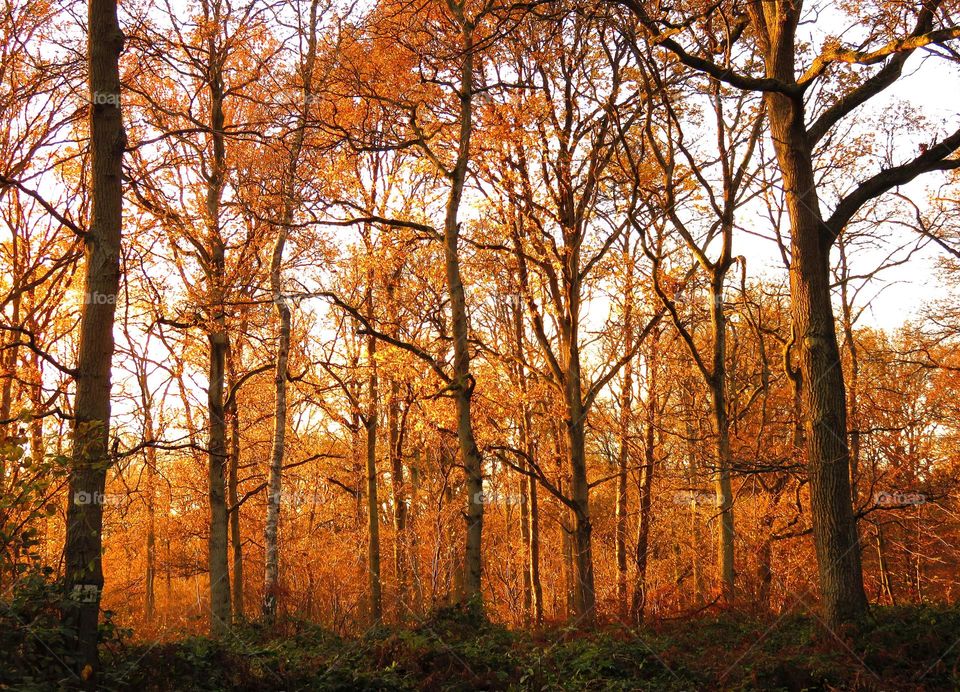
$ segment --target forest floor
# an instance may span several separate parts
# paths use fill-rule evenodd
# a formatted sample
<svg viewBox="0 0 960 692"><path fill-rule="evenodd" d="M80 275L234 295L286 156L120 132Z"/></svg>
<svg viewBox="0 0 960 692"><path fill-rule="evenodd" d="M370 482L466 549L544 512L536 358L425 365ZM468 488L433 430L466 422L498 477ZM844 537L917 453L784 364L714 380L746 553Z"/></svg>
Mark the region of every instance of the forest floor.
<svg viewBox="0 0 960 692"><path fill-rule="evenodd" d="M284 635L249 626L218 642L205 638L190 638L170 643L125 645L106 650L104 689L173 690L785 690L960 690L960 609L928 607L874 608L871 621L855 631L833 634L814 615L792 614L762 618L730 613L651 625L637 632L610 626L589 632L558 628L532 634L510 631L462 609L447 608L409 629L380 628L357 638L341 638L306 623L283 622Z"/></svg>

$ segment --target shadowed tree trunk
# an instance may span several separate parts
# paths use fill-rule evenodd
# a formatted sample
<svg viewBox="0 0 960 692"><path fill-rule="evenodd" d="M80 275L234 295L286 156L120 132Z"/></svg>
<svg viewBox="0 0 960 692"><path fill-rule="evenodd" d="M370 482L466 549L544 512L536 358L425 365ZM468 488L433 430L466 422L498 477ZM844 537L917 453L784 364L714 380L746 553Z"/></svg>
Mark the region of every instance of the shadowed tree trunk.
<svg viewBox="0 0 960 692"><path fill-rule="evenodd" d="M111 362L114 351L113 325L120 278L120 254L122 215L122 158L126 143L120 104L119 57L125 40L117 19L117 0L90 0L88 7L88 90L90 142L90 220L84 243L84 302L80 319L79 353L75 372L74 437L70 465L65 547L65 576L67 599L62 612L64 624L70 628L69 643L76 671L92 687L98 664L97 648L99 607L103 584L102 555L103 493L110 459L108 448L110 418Z"/></svg>

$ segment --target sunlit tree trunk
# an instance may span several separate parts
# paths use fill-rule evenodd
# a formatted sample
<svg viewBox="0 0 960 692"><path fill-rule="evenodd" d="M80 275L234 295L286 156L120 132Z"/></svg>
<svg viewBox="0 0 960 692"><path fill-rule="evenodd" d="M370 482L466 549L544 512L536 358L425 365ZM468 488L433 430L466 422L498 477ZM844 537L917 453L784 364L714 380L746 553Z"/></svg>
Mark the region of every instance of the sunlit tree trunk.
<svg viewBox="0 0 960 692"><path fill-rule="evenodd" d="M317 42L318 0L312 0L307 28L307 49L301 68L302 89L300 109L281 186L281 208L277 225L277 237L271 254L270 273L271 295L278 321L278 340L274 371L274 387L275 395L273 435L268 483L268 500L264 542L265 549L264 598L261 609L264 619L269 622L276 616L279 570L278 536L282 495L282 476L287 424L287 382L292 326L292 313L283 289L282 262L290 226L293 222L296 209L296 188L298 184L298 171L309 114Z"/></svg>
<svg viewBox="0 0 960 692"><path fill-rule="evenodd" d="M659 364L659 332L655 330L651 335L646 358L647 398L645 409L644 436L644 460L639 481L637 537L634 560L635 566L635 574L633 595L631 603L631 617L634 623L638 624L642 622L645 616L647 600L647 576L649 557L649 541L652 519L652 490L655 470L658 380L657 376Z"/></svg>
<svg viewBox="0 0 960 692"><path fill-rule="evenodd" d="M457 433L466 479L467 492L464 599L481 598L483 503L482 458L475 440L471 407L475 381L470 371L469 330L465 293L461 277L459 246L460 230L459 211L468 169L473 121L474 60L473 29L463 15L463 5L458 5L456 11L463 38L460 77L459 135L456 161L452 172L444 225L443 242L447 288L449 293L453 343L453 382L451 387L457 411Z"/></svg>
<svg viewBox="0 0 960 692"><path fill-rule="evenodd" d="M405 620L409 606L408 597L408 580L407 559L408 555L407 510L402 449L403 441L403 433L401 429L400 392L400 383L395 379L390 379L387 412L388 441L389 449L394 531L394 568L396 583L396 591L398 620ZM391 295L388 300L393 300Z"/></svg>
<svg viewBox="0 0 960 692"><path fill-rule="evenodd" d="M238 477L241 453L240 426L238 403L239 392L234 390L226 408L227 418L229 422L230 436L228 459L227 490L231 549L232 553L232 584L231 591L233 618L240 621L244 618L244 603L243 599L244 581L242 538L240 519L239 481ZM228 368L228 381L232 390L237 382L237 361L242 360L242 356L235 353L232 344L227 354ZM238 330L243 334L246 330L246 319Z"/></svg>

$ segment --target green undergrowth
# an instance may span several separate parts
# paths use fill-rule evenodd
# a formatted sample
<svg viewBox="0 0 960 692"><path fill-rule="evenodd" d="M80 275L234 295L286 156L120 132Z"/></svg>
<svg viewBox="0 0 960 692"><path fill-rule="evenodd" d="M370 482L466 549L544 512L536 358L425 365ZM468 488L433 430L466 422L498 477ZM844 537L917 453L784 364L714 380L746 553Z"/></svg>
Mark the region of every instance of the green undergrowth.
<svg viewBox="0 0 960 692"><path fill-rule="evenodd" d="M218 641L199 636L166 643L113 644L104 649L101 689L150 691L212 690L839 690L960 690L960 609L929 607L875 608L869 621L857 629L835 633L826 629L814 614L759 617L731 613L651 624L638 632L614 625L586 631L558 627L532 633L511 631L486 619L477 607L460 606L441 609L420 623L404 627L379 627L360 637L342 638L308 622L286 621L271 628L247 624ZM16 681L5 678L7 688L18 689Z"/></svg>

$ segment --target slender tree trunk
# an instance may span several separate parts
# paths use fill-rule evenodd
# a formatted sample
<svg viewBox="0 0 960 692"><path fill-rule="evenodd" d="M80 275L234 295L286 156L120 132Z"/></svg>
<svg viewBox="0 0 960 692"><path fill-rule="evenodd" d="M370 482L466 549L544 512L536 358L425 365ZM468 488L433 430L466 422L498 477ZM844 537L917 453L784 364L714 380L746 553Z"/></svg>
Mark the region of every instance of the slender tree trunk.
<svg viewBox="0 0 960 692"><path fill-rule="evenodd" d="M157 480L156 457L156 448L149 444L145 450L146 480L146 498L147 520L146 551L145 596L145 620L149 623L153 622L155 615L156 538L156 486ZM145 375L141 379L141 386L144 391L144 406L143 410L144 420L144 440L149 443L154 440L154 431L152 410L146 394L147 381Z"/></svg>
<svg viewBox="0 0 960 692"><path fill-rule="evenodd" d="M232 553L232 573L233 579L231 591L233 616L237 620L244 619L244 604L243 600L244 580L242 541L240 522L240 508L238 478L240 459L240 427L238 403L238 392L234 392L229 404L227 415L230 428L230 444L229 448L227 488L229 512L230 538ZM232 346L227 354L229 381L232 387L237 380L235 361L241 359L234 357ZM240 329L241 333L245 332L245 324Z"/></svg>
<svg viewBox="0 0 960 692"><path fill-rule="evenodd" d="M412 458L409 475L410 479L409 508L407 520L408 546L407 562L413 590L413 612L415 616L419 616L423 613L424 599L420 560L420 545L418 533L419 527L419 497L422 472L420 448L412 450Z"/></svg>
<svg viewBox="0 0 960 692"><path fill-rule="evenodd" d="M889 605L896 606L896 600L893 593L890 573L885 554L885 542L881 525L876 525L876 543L880 575L882 595L886 598Z"/></svg>
<svg viewBox="0 0 960 692"><path fill-rule="evenodd" d="M226 358L230 346L227 328L224 299L225 285L225 247L220 230L220 206L225 174L225 150L222 76L219 69L212 65L210 78L211 134L213 153L211 168L207 181L207 194L206 203L209 263L206 269L210 316L208 338L208 394L207 409L209 422L208 443L208 473L210 510L209 563L210 628L213 636L221 636L231 626L231 598L228 562L228 514L225 473L228 460L226 437L225 402ZM212 39L209 46L211 58L215 55Z"/></svg>
<svg viewBox="0 0 960 692"><path fill-rule="evenodd" d="M120 254L122 215L122 158L126 143L120 105L119 57L125 40L117 19L117 0L90 0L88 6L88 41L91 216L85 241L84 274L84 303L80 319L79 351L75 376L76 389L73 432L74 438L70 465L65 550L65 579L68 599L62 611L64 624L69 628L69 645L77 671L91 688L98 665L97 645L99 606L103 586L102 555L103 492L110 459L108 448L110 417L111 363L114 352L113 324L120 279Z"/></svg>
<svg viewBox="0 0 960 692"><path fill-rule="evenodd" d="M408 551L407 538L407 511L402 450L401 416L399 398L400 383L393 378L389 381L388 422L389 453L391 464L391 489L393 509L394 536L394 568L396 581L398 622L406 618L406 611L409 607L408 594L408 577L406 561Z"/></svg>
<svg viewBox="0 0 960 692"><path fill-rule="evenodd" d="M645 616L647 597L646 583L649 551L649 538L652 519L651 509L652 503L652 487L655 468L655 441L657 402L657 377L659 333L655 331L651 334L646 368L647 374L647 396L644 432L644 461L639 484L637 539L634 561L636 570L633 596L631 604L631 616L634 623L640 624Z"/></svg>
<svg viewBox="0 0 960 692"><path fill-rule="evenodd" d="M370 594L370 617L373 624L381 624L383 619L379 524L379 506L377 460L377 439L379 392L376 362L376 338L370 334L367 341L367 359L370 372L368 382L368 408L366 418L366 469L368 536L368 586ZM372 283L367 294L368 310L372 309Z"/></svg>
<svg viewBox="0 0 960 692"><path fill-rule="evenodd" d="M271 622L276 615L278 588L278 535L282 489L282 476L287 424L287 375L291 336L291 311L282 292L281 265L289 220L280 228L273 252L271 264L271 288L275 307L279 322L279 335L274 372L275 405L274 410L274 426L268 487L268 503L265 530L265 554L264 595L262 614L265 621Z"/></svg>
<svg viewBox="0 0 960 692"><path fill-rule="evenodd" d="M12 331L8 332L4 331L2 335L2 351L0 355L1 370L0 375L3 379L3 383L0 389L0 420L9 420L11 416L14 378L17 368L20 338L18 334ZM21 296L16 292L11 302L11 309L10 324L17 325L20 321ZM9 429L13 426L15 434L15 424L0 424L0 440L8 439L9 435ZM4 491L3 484L5 474L4 459L0 456L0 491ZM11 251L14 255L14 265L18 264L16 256L17 242L13 242ZM17 237L15 232L12 237Z"/></svg>
<svg viewBox="0 0 960 692"><path fill-rule="evenodd" d="M527 475L520 474L516 480L520 503L520 533L523 556L521 574L522 596L523 609L522 616L522 626L526 629L530 628L532 619L533 599L531 577L531 571L529 567L529 557L531 549L531 542ZM527 470L528 466L525 462L521 462L523 468Z"/></svg>
<svg viewBox="0 0 960 692"><path fill-rule="evenodd" d="M446 282L449 293L454 355L453 364L453 391L457 413L457 431L462 460L466 476L467 495L464 599L482 598L481 585L483 506L482 458L474 437L471 404L475 381L470 371L469 332L465 293L461 278L459 248L460 225L458 217L468 167L472 129L474 50L472 29L461 14L458 18L462 30L463 42L460 93L460 125L457 160L452 173L443 234Z"/></svg>
<svg viewBox="0 0 960 692"><path fill-rule="evenodd" d="M615 546L617 570L617 595L618 613L622 622L627 620L629 607L627 586L628 582L627 540L628 520L628 488L629 440L632 414L633 388L633 359L624 364L620 396L619 447L617 465ZM624 350L629 351L633 346L633 270L629 267L624 288L624 310L622 328L624 336ZM625 256L629 262L630 250L628 241L625 247Z"/></svg>
<svg viewBox="0 0 960 692"><path fill-rule="evenodd" d="M295 191L308 116L316 51L316 36L318 0L311 2L308 29L308 46L302 69L301 107L282 186L281 208L276 239L271 256L270 275L271 294L279 323L277 352L274 371L274 388L275 392L274 425L268 484L268 499L264 541L265 551L264 594L261 612L265 621L271 622L275 619L279 589L279 554L278 541L282 487L282 478L287 422L287 376L292 326L292 314L283 290L282 270L283 256L290 226L293 222L296 209Z"/></svg>
<svg viewBox="0 0 960 692"><path fill-rule="evenodd" d="M521 501L521 534L526 560L523 578L524 598L524 620L527 627L532 624L539 629L543 621L542 588L539 563L539 513L537 491L537 481L533 475L523 475L519 481ZM523 308L519 301L515 301L513 307L513 320L517 365L516 369L517 383L521 393L522 405L520 424L521 446L528 459L533 459L536 449L532 434L533 418L530 405L527 373L523 363L525 348L525 336L523 320ZM531 465L524 462L524 467L532 473Z"/></svg>
<svg viewBox="0 0 960 692"><path fill-rule="evenodd" d="M528 519L529 523L529 535L530 539L528 559L528 569L530 574L531 590L532 622L534 627L539 628L543 626L543 592L540 571L540 543L538 489L536 479L531 476L527 478L528 490L527 494L529 505Z"/></svg>
<svg viewBox="0 0 960 692"><path fill-rule="evenodd" d="M715 469L715 489L720 518L718 529L718 574L724 603L731 604L736 598L734 557L735 545L734 514L731 476L732 456L730 444L729 421L726 392L726 319L723 306L723 283L727 268L718 263L710 287L713 354L710 381L712 412L716 434Z"/></svg>
<svg viewBox="0 0 960 692"><path fill-rule="evenodd" d="M592 551L592 527L589 503L589 489L586 464L585 433L585 413L579 404L579 392L573 392L573 399L569 415L570 420L567 424L567 431L571 468L571 494L574 505L574 517L575 571L576 583L575 614L582 625L590 626L595 620L595 596Z"/></svg>

